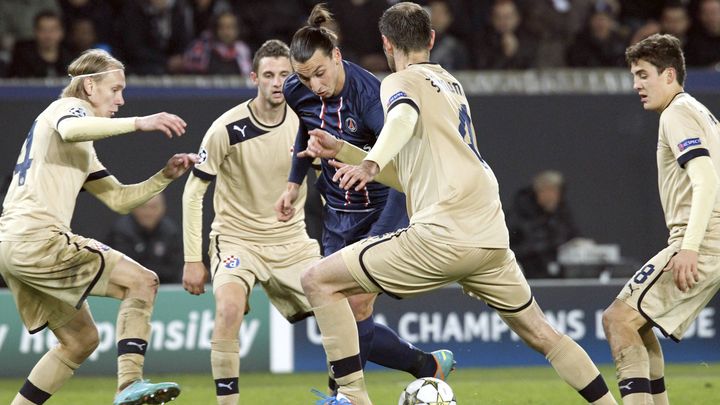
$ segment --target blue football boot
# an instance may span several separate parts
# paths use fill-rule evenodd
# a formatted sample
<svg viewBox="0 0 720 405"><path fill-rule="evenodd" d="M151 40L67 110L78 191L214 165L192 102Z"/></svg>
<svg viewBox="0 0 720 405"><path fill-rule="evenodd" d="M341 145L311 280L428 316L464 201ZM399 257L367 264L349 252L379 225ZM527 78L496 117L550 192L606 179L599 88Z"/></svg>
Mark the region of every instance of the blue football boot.
<svg viewBox="0 0 720 405"><path fill-rule="evenodd" d="M156 405L164 404L173 400L180 394L180 387L175 383L170 382L156 383L151 383L147 380L136 380L125 388L120 392L116 394L113 405L141 405L145 404Z"/></svg>

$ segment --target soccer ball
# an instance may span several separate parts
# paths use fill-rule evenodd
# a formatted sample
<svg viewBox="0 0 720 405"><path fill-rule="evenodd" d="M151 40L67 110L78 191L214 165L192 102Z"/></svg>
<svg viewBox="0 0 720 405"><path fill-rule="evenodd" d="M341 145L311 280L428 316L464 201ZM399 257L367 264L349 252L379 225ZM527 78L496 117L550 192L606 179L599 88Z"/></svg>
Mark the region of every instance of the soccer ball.
<svg viewBox="0 0 720 405"><path fill-rule="evenodd" d="M445 382L439 379L430 377L426 377L415 380L408 385L401 394L397 405L457 405L454 394L450 386Z"/></svg>

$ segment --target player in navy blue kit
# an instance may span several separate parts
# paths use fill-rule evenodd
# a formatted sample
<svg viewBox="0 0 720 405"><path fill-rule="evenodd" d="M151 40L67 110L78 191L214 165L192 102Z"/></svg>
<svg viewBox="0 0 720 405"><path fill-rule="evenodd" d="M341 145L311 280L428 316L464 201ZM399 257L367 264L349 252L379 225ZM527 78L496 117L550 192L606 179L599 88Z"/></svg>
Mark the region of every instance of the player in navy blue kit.
<svg viewBox="0 0 720 405"><path fill-rule="evenodd" d="M342 59L334 33L321 26L332 22L330 14L322 5L316 5L308 20L308 25L302 28L294 35L291 45L291 59L295 72L285 82L283 91L288 104L300 118L300 126L293 153L293 163L286 191L275 205L279 220L288 221L294 214L292 203L298 195L297 191L312 163L312 158L298 156L298 152L305 150L310 131L326 131L334 136L366 150L372 148L383 125L384 117L380 99L380 82L374 75L358 66ZM323 254L327 256L357 241L367 237L395 231L408 225L404 194L373 181L362 190L344 190L332 181L335 170L326 160L322 160L317 186L325 201L323 216ZM362 294L351 298L350 302L357 322L363 364L368 360L386 367L406 371L417 377L432 376L445 379L454 366L453 353L444 349L428 354L400 338L394 331L373 321L372 312L376 294Z"/></svg>

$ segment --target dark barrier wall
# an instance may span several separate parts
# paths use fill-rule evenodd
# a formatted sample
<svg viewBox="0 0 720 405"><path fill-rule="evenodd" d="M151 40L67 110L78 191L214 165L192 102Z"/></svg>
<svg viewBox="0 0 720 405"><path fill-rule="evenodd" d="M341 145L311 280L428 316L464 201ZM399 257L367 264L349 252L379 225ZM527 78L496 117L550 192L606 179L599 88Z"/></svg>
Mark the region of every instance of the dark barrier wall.
<svg viewBox="0 0 720 405"><path fill-rule="evenodd" d="M502 202L508 208L513 192L527 184L537 171L550 168L562 171L567 177L569 200L583 235L605 243L620 243L624 255L643 261L663 247L667 237L657 191L655 159L658 114L642 110L638 97L633 95L560 95L526 96L495 95L470 97L472 116L482 154L493 168L500 182ZM126 106L121 109L120 116L142 115L162 111L177 113L188 122L188 133L182 138L169 140L159 133L139 133L95 142L101 161L123 182L143 180L160 168L173 153L196 151L206 129L217 116L237 103L253 95L255 90L135 89L131 87L126 93ZM21 146L33 120L58 93L59 89L26 90L6 88L0 90L0 116L3 126L0 151L0 173L11 173ZM102 239L116 216L91 197L84 195L79 199L73 224L74 232ZM183 179L168 187L169 214L180 221ZM698 98L716 113L720 113L720 95L699 94ZM210 217L208 213L205 220L206 228ZM205 206L212 206L209 197Z"/></svg>

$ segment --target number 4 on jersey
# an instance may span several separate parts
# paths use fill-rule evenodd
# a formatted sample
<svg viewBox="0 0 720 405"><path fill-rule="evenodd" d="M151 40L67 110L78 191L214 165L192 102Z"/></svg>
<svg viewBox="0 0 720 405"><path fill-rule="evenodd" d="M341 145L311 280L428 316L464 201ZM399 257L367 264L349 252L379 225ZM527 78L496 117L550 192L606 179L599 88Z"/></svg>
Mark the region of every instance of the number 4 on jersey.
<svg viewBox="0 0 720 405"><path fill-rule="evenodd" d="M486 163L480 154L475 143L476 140L473 132L473 128L470 115L469 115L467 107L465 104L461 104L459 114L459 125L458 129L460 136L481 162L486 166Z"/></svg>
<svg viewBox="0 0 720 405"><path fill-rule="evenodd" d="M32 145L33 139L34 129L37 122L34 122L27 136L24 147L24 156L23 160L16 164L14 170L14 174L19 174L18 179L18 185L22 187L25 183L28 169L29 170L32 163L32 159L30 157L30 153Z"/></svg>

